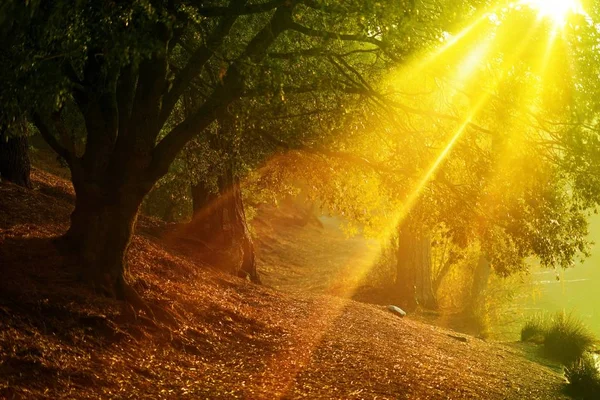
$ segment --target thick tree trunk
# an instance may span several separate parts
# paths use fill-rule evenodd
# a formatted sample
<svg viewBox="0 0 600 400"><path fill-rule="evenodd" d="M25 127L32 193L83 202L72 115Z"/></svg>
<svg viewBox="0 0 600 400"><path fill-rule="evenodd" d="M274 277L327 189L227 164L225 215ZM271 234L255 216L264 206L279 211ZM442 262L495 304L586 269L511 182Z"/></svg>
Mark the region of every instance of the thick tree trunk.
<svg viewBox="0 0 600 400"><path fill-rule="evenodd" d="M315 225L320 228L324 228L322 223L316 215L315 216L316 205L314 201L310 201L309 205L304 211L304 216L300 219L299 224L299 225L303 227L309 224L309 223L313 223Z"/></svg>
<svg viewBox="0 0 600 400"><path fill-rule="evenodd" d="M221 246L223 243L223 205L221 200L219 194L214 192L205 182L200 182L191 186L192 204L193 217L190 226L194 235L205 241L216 242Z"/></svg>
<svg viewBox="0 0 600 400"><path fill-rule="evenodd" d="M447 260L442 267L435 278L432 282L432 290L434 295L436 299L437 304L438 295L441 285L445 278L451 270L453 264L453 260Z"/></svg>
<svg viewBox="0 0 600 400"><path fill-rule="evenodd" d="M171 199L164 211L162 217L162 218L165 222L172 223L176 221L177 220L176 215L176 206L177 206L176 202L172 199Z"/></svg>
<svg viewBox="0 0 600 400"><path fill-rule="evenodd" d="M276 8L270 19L249 42L238 58L230 64L220 83L197 110L178 124L159 141L159 135L181 96L192 80L199 75L219 44L228 34L235 20L227 17L208 40L209 45L201 47L172 83L168 55L172 45L173 29L161 18L150 31L157 40L152 55L137 63L116 68L102 48L88 47L88 56L80 74L74 73L69 64L65 64L66 77L76 83L71 94L85 122L86 144L83 156L78 156L68 132L61 123L62 110L44 116L39 109L33 112L34 121L48 144L69 164L76 193L76 206L71 218L71 227L61 242L79 255L84 276L98 288L113 296L134 302L139 299L127 282L128 274L125 257L142 200L157 180L166 174L177 155L194 136L203 132L228 106L242 95L244 90L244 66L249 62L257 64L265 57L269 48L281 33L290 28L292 12L296 2ZM257 282L259 276L254 273L249 276ZM242 248L251 248L246 241ZM244 266L243 269L252 271L252 267Z"/></svg>
<svg viewBox="0 0 600 400"><path fill-rule="evenodd" d="M397 252L397 264L396 283L397 293L401 305L408 310L413 310L419 305L428 308L435 308L436 304L432 288L431 273L431 243L429 235L415 233L408 224L399 227L399 236Z"/></svg>
<svg viewBox="0 0 600 400"><path fill-rule="evenodd" d="M247 224L244 206L238 177L231 177L232 183L229 190L230 194L229 207L229 212L231 227L231 232L233 236L232 241L233 244L237 243L241 247L242 257L240 268L238 275L242 277L246 277L255 283L261 283L260 277L257 270L256 263L254 246L250 231Z"/></svg>
<svg viewBox="0 0 600 400"><path fill-rule="evenodd" d="M219 193L213 193L207 185L201 182L192 187L193 209L193 218L189 225L189 233L208 243L214 248L232 250L239 254L239 257L234 257L226 263L233 263L237 265L221 265L226 270L233 271L240 277L248 278L255 283L260 283L260 278L256 266L254 247L250 231L247 224L239 180L233 173L233 168L229 167L218 180ZM224 263L223 259L218 262Z"/></svg>
<svg viewBox="0 0 600 400"><path fill-rule="evenodd" d="M479 256L473 275L473 279L469 297L466 302L463 312L467 325L468 329L473 331L477 335L486 336L489 329L489 318L486 301L487 303L486 293L488 286L491 273L491 265L486 255L482 252Z"/></svg>
<svg viewBox="0 0 600 400"><path fill-rule="evenodd" d="M448 275L459 258L451 249L449 252L444 251L444 255L441 261L443 263L436 271L432 273L432 291L435 297L436 305L438 302L438 296L440 288L443 282Z"/></svg>
<svg viewBox="0 0 600 400"><path fill-rule="evenodd" d="M144 196L149 191L138 186L131 187L123 186L119 187L101 188L97 186L75 182L76 198L75 208L71 215L71 224L69 230L59 241L63 248L76 256L83 280L89 283L98 291L112 297L134 303L139 300L136 294L128 283L129 276L126 259L126 255L133 233L139 209Z"/></svg>
<svg viewBox="0 0 600 400"><path fill-rule="evenodd" d="M418 246L415 250L416 254L415 256L417 264L416 267L416 294L418 303L426 308L433 309L437 308L436 296L433 291L431 253L431 238L429 233L423 233L417 237L417 244Z"/></svg>
<svg viewBox="0 0 600 400"><path fill-rule="evenodd" d="M0 175L2 179L24 187L31 188L30 174L31 166L29 156L28 142L27 137L23 135L15 136L9 136L5 131L0 131Z"/></svg>
<svg viewBox="0 0 600 400"><path fill-rule="evenodd" d="M485 254L482 252L478 258L478 262L475 268L471 290L470 297L467 304L467 311L472 314L474 314L484 306L486 298L485 294L488 287L489 279L491 272L491 265Z"/></svg>

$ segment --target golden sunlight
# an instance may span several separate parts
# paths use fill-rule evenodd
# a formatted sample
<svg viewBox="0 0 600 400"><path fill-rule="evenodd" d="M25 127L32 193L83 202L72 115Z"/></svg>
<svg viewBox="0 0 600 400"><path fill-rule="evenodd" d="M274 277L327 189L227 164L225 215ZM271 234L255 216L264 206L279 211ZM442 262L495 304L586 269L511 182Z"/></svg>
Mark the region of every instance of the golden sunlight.
<svg viewBox="0 0 600 400"><path fill-rule="evenodd" d="M537 11L541 17L546 17L552 19L556 25L564 25L568 16L571 14L583 14L584 12L579 0L521 0L521 3Z"/></svg>

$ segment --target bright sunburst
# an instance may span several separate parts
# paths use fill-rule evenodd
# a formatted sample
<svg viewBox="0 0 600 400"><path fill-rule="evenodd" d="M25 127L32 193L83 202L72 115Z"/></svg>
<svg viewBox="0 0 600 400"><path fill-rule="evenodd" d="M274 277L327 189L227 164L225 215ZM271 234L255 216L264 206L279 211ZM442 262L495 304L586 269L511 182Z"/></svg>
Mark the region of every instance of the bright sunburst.
<svg viewBox="0 0 600 400"><path fill-rule="evenodd" d="M521 3L530 7L538 11L541 16L551 18L555 23L560 25L564 24L569 14L582 14L583 12L582 6L578 0L521 0Z"/></svg>

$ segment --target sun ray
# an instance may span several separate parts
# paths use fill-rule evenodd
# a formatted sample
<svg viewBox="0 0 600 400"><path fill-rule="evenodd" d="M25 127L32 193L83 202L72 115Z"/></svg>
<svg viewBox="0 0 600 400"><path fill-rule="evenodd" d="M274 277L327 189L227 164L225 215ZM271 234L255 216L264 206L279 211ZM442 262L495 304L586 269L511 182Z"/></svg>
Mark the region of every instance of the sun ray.
<svg viewBox="0 0 600 400"><path fill-rule="evenodd" d="M480 34L480 30L485 28L485 24L490 24L490 15L495 15L497 8L495 8L485 12L480 15L469 25L453 36L450 32L445 32L443 45L438 48L419 62L409 67L414 71L422 71L443 57L449 52L457 49L458 46L465 45L471 40Z"/></svg>
<svg viewBox="0 0 600 400"><path fill-rule="evenodd" d="M494 77L487 90L482 90L465 113L464 118L449 136L440 153L436 155L405 199L401 207L397 209L384 231L391 236L413 207L461 138L482 111L489 103L495 89L503 80L507 72L522 54L530 43L537 24L533 24L528 34L521 38L512 52L507 54L499 66L499 74ZM438 50L421 62L409 67L407 71L413 73L415 69L423 69L434 64L443 57L447 56L448 52L460 45L473 44L472 39L480 44L468 54L468 58L461 58L465 68L459 67L455 78L463 84L470 80L474 79L472 72L477 67L478 61L484 61L490 49L491 42L505 40L501 37L495 37L490 31L486 40L480 41L481 28L488 17L484 14L462 32L450 39ZM307 318L312 328L312 336L304 338L301 342L303 346L301 354L296 354L292 357L300 361L291 367L287 365L289 358L282 354L275 358L269 368L275 374L279 373L282 378L282 392L286 393L290 383L303 368L303 362L309 358L318 346L329 325L333 323L343 312L343 306L331 300L327 308L329 313L321 315L311 315ZM558 23L551 30L542 55L539 60L538 70L542 75L547 68L552 58L552 53L559 29ZM353 282L357 282L369 271L363 267L354 271L356 276ZM486 204L491 204L494 200L493 196L488 195L482 200ZM350 287L345 294L349 297L357 287ZM507 157L503 162L509 162ZM540 18L536 23L542 22ZM498 157L503 158L502 154Z"/></svg>
<svg viewBox="0 0 600 400"><path fill-rule="evenodd" d="M490 99L491 91L495 87L501 82L506 72L506 68L502 68L499 75L495 78L490 91L484 91L475 102L461 124L454 133L440 153L409 194L386 230L390 232L394 232L396 228L406 217L415 204L424 189L438 170L442 163L450 153L457 142L472 122L479 112L483 109ZM531 41L537 27L537 23L531 26L526 34L513 52L507 56L503 63L504 67L510 66L515 60L519 58ZM489 46L485 46L474 52L482 58L488 53L485 50L489 49ZM492 32L488 32L486 37L498 40L502 40L502 38L495 37ZM463 78L469 76L461 71L457 76ZM475 60L467 60L467 65L472 65ZM485 39L483 44L490 44Z"/></svg>
<svg viewBox="0 0 600 400"><path fill-rule="evenodd" d="M520 3L537 11L540 17L548 18L553 21L555 26L562 27L566 22L569 16L573 14L583 14L585 13L579 1L577 0L521 0Z"/></svg>
<svg viewBox="0 0 600 400"><path fill-rule="evenodd" d="M525 35L523 35L512 52L506 54L499 68L500 73L495 77L487 91L483 91L468 112L463 121L457 128L444 147L418 182L402 204L396 211L385 229L386 237L391 237L397 230L398 225L404 220L436 173L470 125L476 118L480 111L486 107L490 100L496 87L505 79L506 75L515 63L529 49L533 42L533 38L542 21L539 17L529 28ZM547 68L551 56L554 43L559 30L554 26L546 43L544 52L539 64L539 68ZM489 49L488 43L485 39L477 49L471 52L467 59L463 59L462 63L470 66L477 63L475 59L479 55L481 60L485 59ZM506 157L511 150L508 148L498 149L498 156L501 160L501 164L508 165L510 157ZM457 79L467 81L471 75L458 67ZM495 199L494 195L490 193L480 200L485 204L492 205ZM499 42L506 39L490 33L490 37ZM428 61L431 65L435 60Z"/></svg>

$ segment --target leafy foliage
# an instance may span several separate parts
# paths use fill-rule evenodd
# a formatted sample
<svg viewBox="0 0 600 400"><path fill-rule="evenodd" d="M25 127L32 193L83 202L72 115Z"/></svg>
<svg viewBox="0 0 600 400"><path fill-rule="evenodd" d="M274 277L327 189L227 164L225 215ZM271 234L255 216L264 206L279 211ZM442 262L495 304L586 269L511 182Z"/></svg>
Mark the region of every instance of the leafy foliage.
<svg viewBox="0 0 600 400"><path fill-rule="evenodd" d="M11 24L0 54L2 119L8 126L32 111L50 121L48 139L95 194L99 185L110 197L132 192L142 199L158 181L154 197L159 207L145 206L162 215L175 198L189 201L188 186L200 182L212 185L225 165L241 177L254 175L246 197L273 198L275 192L301 187L327 210L344 216L373 236L388 236L409 213L425 231L443 227L445 238L461 249L477 243L501 277L528 269L525 261L534 256L545 267L569 267L588 253L586 217L600 200L600 166L596 91L598 31L584 19L573 20L546 55L541 44L552 32L552 26L513 6L486 13L489 1L454 2L368 1L337 2L304 0L266 2L218 1L209 3L136 0L124 3L32 2L26 13L14 3L3 11L21 17L23 24ZM107 183L118 174L117 186L117 190ZM470 18L483 17L463 31ZM176 214L181 218L187 213L180 207ZM256 178L257 169L269 177ZM553 65L551 72L540 61Z"/></svg>

